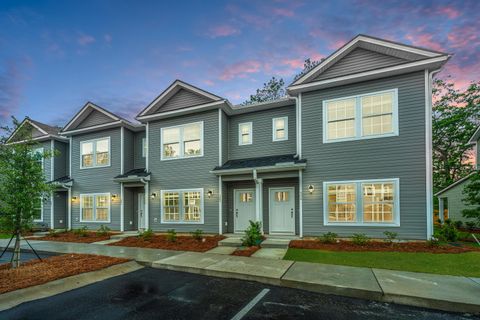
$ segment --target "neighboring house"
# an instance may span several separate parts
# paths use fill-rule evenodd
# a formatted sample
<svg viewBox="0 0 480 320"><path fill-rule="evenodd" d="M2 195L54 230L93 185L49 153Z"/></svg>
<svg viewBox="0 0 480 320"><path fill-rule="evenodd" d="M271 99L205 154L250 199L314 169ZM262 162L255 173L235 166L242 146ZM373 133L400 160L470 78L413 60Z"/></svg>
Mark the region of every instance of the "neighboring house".
<svg viewBox="0 0 480 320"><path fill-rule="evenodd" d="M68 201L67 192L68 187L71 183L71 179L68 176L68 170L69 156L68 152L69 142L67 138L59 134L61 128L47 125L31 119L27 117L20 124L16 130L7 141L7 143L19 143L17 134L20 128L27 127L31 132L32 139L38 143L38 148L34 152L41 152L54 151L57 155L54 157L42 159L42 166L44 170L45 178L48 181L56 184L56 189L49 198L38 199L38 203L34 217L34 223L39 226L51 228L66 228L68 216L67 213L67 205Z"/></svg>
<svg viewBox="0 0 480 320"><path fill-rule="evenodd" d="M475 219L467 219L462 216L462 211L465 209L474 208L477 206L467 205L462 201L466 197L463 193L464 188L469 182L472 176L478 172L474 171L474 172L459 180L435 194L439 201L439 212L442 212L446 209L448 213L448 218L454 221L460 221L464 222L468 221L472 221ZM474 166L477 171L480 170L480 150L479 146L480 142L480 127L479 127L469 141L473 145L475 152L475 162Z"/></svg>
<svg viewBox="0 0 480 320"><path fill-rule="evenodd" d="M431 96L432 75L450 58L447 54L361 35L350 41L288 87L288 97L274 101L245 106L234 106L226 99L179 80L174 82L137 115L140 125L136 125L91 103L87 103L62 130L61 134L69 138L70 154L69 177L74 180L69 190L68 227L75 228L86 226L93 230L104 224L114 230L133 230L149 228L155 231L174 230L184 232L200 229L208 233L235 233L244 231L250 220L261 221L264 233L305 236L315 236L331 231L343 236L364 233L371 237L382 237L385 230L395 231L402 239L427 239L432 233Z"/></svg>

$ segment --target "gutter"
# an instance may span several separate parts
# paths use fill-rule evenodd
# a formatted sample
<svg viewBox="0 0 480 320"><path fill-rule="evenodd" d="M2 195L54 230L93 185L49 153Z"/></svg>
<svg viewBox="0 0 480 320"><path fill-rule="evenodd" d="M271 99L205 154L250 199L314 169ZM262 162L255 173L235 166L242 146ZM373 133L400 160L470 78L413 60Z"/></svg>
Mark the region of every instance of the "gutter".
<svg viewBox="0 0 480 320"><path fill-rule="evenodd" d="M288 163L285 165L280 165L260 167L233 169L216 170L212 170L209 172L213 174L220 175L247 174L257 172L257 173L268 172L275 172L288 171L301 170L306 167L306 163L300 163L296 164Z"/></svg>

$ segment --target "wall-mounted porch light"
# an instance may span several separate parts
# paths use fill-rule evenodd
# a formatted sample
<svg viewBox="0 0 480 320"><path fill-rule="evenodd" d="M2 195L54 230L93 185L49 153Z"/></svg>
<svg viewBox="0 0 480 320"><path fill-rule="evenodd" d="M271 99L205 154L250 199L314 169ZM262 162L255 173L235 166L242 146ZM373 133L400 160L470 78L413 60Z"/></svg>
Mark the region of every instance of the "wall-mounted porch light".
<svg viewBox="0 0 480 320"><path fill-rule="evenodd" d="M153 192L154 193L151 193L150 197L151 199L155 199L157 197L157 193Z"/></svg>
<svg viewBox="0 0 480 320"><path fill-rule="evenodd" d="M213 194L213 190L208 190L207 193L208 198L211 198Z"/></svg>
<svg viewBox="0 0 480 320"><path fill-rule="evenodd" d="M309 186L308 184L308 190L311 195L314 191L315 190L314 185L310 184Z"/></svg>
<svg viewBox="0 0 480 320"><path fill-rule="evenodd" d="M73 196L72 199L72 201L75 201L79 198L77 196Z"/></svg>
<svg viewBox="0 0 480 320"><path fill-rule="evenodd" d="M111 197L112 201L116 200L118 198L118 194L112 194Z"/></svg>

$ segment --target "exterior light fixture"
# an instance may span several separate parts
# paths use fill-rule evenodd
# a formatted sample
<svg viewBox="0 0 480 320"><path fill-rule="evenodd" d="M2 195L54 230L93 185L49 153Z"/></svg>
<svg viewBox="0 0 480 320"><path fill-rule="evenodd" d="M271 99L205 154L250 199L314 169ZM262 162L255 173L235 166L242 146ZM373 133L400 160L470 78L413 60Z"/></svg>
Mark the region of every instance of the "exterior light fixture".
<svg viewBox="0 0 480 320"><path fill-rule="evenodd" d="M72 201L75 201L79 198L77 196L73 196L72 199Z"/></svg>
<svg viewBox="0 0 480 320"><path fill-rule="evenodd" d="M213 194L213 190L208 190L207 194L208 198L211 198Z"/></svg>
<svg viewBox="0 0 480 320"><path fill-rule="evenodd" d="M157 193L153 192L150 196L151 199L155 199L157 197Z"/></svg>
<svg viewBox="0 0 480 320"><path fill-rule="evenodd" d="M113 199L111 200L116 200L118 198L118 194L112 194L111 198Z"/></svg>
<svg viewBox="0 0 480 320"><path fill-rule="evenodd" d="M309 186L308 184L308 190L311 195L314 191L315 190L314 185L310 184Z"/></svg>

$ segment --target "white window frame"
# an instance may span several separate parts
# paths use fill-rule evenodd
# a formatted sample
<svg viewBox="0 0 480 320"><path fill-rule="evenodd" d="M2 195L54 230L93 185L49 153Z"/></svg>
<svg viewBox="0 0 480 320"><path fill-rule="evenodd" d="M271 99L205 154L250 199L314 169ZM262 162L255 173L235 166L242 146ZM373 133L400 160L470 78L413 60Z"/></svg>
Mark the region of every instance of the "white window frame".
<svg viewBox="0 0 480 320"><path fill-rule="evenodd" d="M323 143L331 143L347 141L360 140L379 138L397 136L399 135L398 114L398 88L356 95L326 100L322 102L323 130ZM383 134L371 135L363 135L362 124L363 118L361 100L364 97L374 95L384 94L385 93L393 93L392 118L392 132ZM355 99L355 136L351 137L335 139L328 139L328 124L327 103L347 99Z"/></svg>
<svg viewBox="0 0 480 320"><path fill-rule="evenodd" d="M193 224L195 225L204 224L205 211L204 210L204 188L193 188L191 189L175 189L161 190L160 208L161 222L163 224ZM183 196L185 192L200 192L200 198L201 202L200 206L201 214L201 218L199 222L186 222L182 220L184 215L183 208ZM179 192L179 209L180 221L164 221L164 194L171 192Z"/></svg>
<svg viewBox="0 0 480 320"><path fill-rule="evenodd" d="M326 226L356 226L363 227L367 226L382 227L400 227L400 183L399 178L390 178L386 179L353 180L343 181L327 181L323 182L323 224ZM393 213L394 217L393 222L369 222L363 223L363 195L362 184L365 183L394 183L394 209ZM355 184L356 196L356 222L329 222L328 201L328 185L337 185L338 184Z"/></svg>
<svg viewBox="0 0 480 320"><path fill-rule="evenodd" d="M253 144L253 123L251 122L243 122L238 124L238 142L239 146L245 145L249 145ZM249 142L245 143L243 143L242 138L241 128L243 125L247 125L249 128L249 135L250 139Z"/></svg>
<svg viewBox="0 0 480 320"><path fill-rule="evenodd" d="M80 194L80 219L79 219L81 223L103 223L103 224L112 222L111 221L111 207L112 203L111 198L111 193L89 193L85 194ZM99 221L93 220L83 220L83 198L87 196L93 196L93 210L92 214L93 218L96 218L96 208L97 210L96 201L96 197L99 196L107 196L108 202L108 220Z"/></svg>
<svg viewBox="0 0 480 320"><path fill-rule="evenodd" d="M283 116L285 117L277 117L272 119L272 139L274 142L279 141L287 141L288 139L288 116ZM277 138L276 135L276 127L275 125L277 120L283 120L284 122L284 131L285 133L284 138Z"/></svg>
<svg viewBox="0 0 480 320"><path fill-rule="evenodd" d="M202 157L204 156L204 124L203 120L198 122L195 122L172 126L166 127L162 127L160 131L160 143L161 161L177 160L182 159L186 159ZM185 156L184 153L184 127L191 125L195 125L200 123L200 144L201 152L199 155ZM164 130L169 129L173 129L178 127L179 131L179 155L176 157L164 157L164 151L163 134Z"/></svg>
<svg viewBox="0 0 480 320"><path fill-rule="evenodd" d="M146 158L147 154L147 148L146 137L142 138L142 157L145 158Z"/></svg>
<svg viewBox="0 0 480 320"><path fill-rule="evenodd" d="M40 197L40 206L41 212L40 219L34 219L33 222L43 222L44 216L44 212L43 197ZM43 149L42 147L41 149Z"/></svg>
<svg viewBox="0 0 480 320"><path fill-rule="evenodd" d="M109 137L103 137L101 138L92 139L88 140L80 141L80 169L89 169L107 167L111 166L111 159L112 155L111 150L111 138ZM101 141L99 140L108 140L108 156L109 154L108 160L108 164L104 165L97 165L96 162L96 147L97 141ZM83 165L82 152L82 145L88 143L93 143L93 166L89 167L84 167Z"/></svg>

